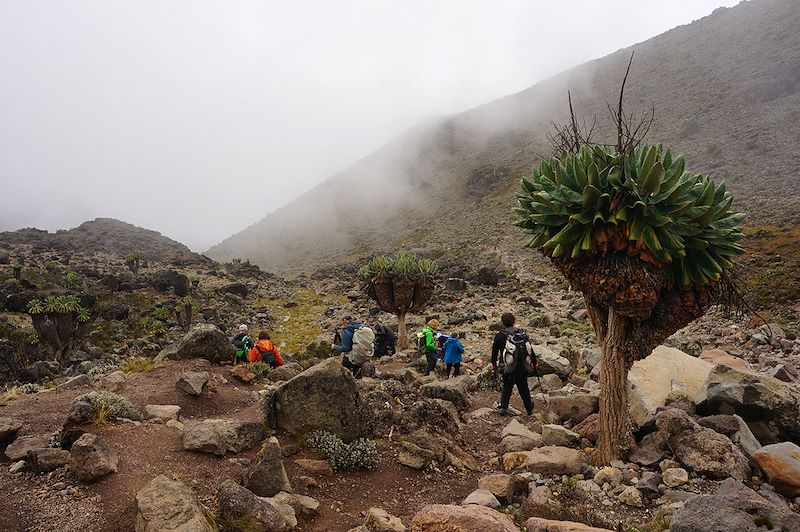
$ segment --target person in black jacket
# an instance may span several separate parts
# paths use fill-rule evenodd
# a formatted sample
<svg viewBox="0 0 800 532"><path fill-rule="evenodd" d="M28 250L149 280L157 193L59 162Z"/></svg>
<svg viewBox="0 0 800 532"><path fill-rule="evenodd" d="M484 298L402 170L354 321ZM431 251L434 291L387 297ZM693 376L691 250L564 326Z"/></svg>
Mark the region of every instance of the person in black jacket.
<svg viewBox="0 0 800 532"><path fill-rule="evenodd" d="M396 335L392 329L386 325L377 322L373 327L375 335L374 357L378 358L383 356L394 355L396 351L396 343L397 339Z"/></svg>
<svg viewBox="0 0 800 532"><path fill-rule="evenodd" d="M234 357L234 364L247 364L249 351L254 347L255 343L249 335L247 325L241 324L238 329L239 333L232 339L232 343L236 349Z"/></svg>
<svg viewBox="0 0 800 532"><path fill-rule="evenodd" d="M528 375L524 364L517 364L513 372L510 374L503 373L502 377L503 381L500 403L498 407L498 411L500 415L506 415L508 412L508 407L515 383L528 415L533 414L533 406L527 379ZM515 333L519 329L514 326L515 318L512 313L506 312L501 315L501 321L504 328L499 331L495 336L492 346L492 366L493 370L497 371L498 356L505 348L507 338Z"/></svg>

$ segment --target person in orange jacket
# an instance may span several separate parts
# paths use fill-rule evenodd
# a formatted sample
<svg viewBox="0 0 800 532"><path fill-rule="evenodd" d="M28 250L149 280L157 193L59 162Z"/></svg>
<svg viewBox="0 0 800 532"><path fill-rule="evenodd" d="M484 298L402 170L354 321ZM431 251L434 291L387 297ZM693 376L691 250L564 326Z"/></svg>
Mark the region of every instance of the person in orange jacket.
<svg viewBox="0 0 800 532"><path fill-rule="evenodd" d="M251 363L261 361L269 365L274 368L283 365L283 361L280 354L277 346L271 342L270 337L267 331L261 331L259 334L258 341L249 353L249 360Z"/></svg>

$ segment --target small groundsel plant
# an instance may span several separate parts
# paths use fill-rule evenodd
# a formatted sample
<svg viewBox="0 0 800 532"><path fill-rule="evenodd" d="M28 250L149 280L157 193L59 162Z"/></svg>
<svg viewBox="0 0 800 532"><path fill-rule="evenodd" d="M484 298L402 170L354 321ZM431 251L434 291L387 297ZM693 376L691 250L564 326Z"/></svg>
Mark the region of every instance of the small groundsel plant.
<svg viewBox="0 0 800 532"><path fill-rule="evenodd" d="M70 271L64 276L62 284L66 288L74 288L78 286L80 279L78 274L74 271Z"/></svg>
<svg viewBox="0 0 800 532"><path fill-rule="evenodd" d="M246 369L255 375L254 381L260 381L268 374L271 369L270 365L261 361L245 364Z"/></svg>
<svg viewBox="0 0 800 532"><path fill-rule="evenodd" d="M73 401L74 403L82 401L90 403L95 408L95 415L94 422L101 423L108 421L111 417L134 419L139 419L140 415L134 406L123 396L112 392L104 391L93 391L76 397Z"/></svg>
<svg viewBox="0 0 800 532"><path fill-rule="evenodd" d="M355 470L366 469L370 470L376 468L378 464L378 458L377 447L375 443L364 438L357 439L349 444L344 443L339 437L327 431L318 430L309 434L306 439L306 444L316 450L324 459L330 463L334 470Z"/></svg>

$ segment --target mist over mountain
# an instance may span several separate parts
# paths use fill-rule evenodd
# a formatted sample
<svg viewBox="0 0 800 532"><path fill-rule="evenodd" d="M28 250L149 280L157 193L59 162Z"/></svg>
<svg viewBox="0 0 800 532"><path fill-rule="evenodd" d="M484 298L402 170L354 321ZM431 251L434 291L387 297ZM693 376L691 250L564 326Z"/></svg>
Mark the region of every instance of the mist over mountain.
<svg viewBox="0 0 800 532"><path fill-rule="evenodd" d="M577 116L590 122L597 117L594 140L614 138L606 102L615 102L630 54L636 53L625 93L625 111L637 113L654 104L657 118L646 140L663 142L687 158L687 169L726 181L735 198L735 208L748 212L748 224L798 224L800 158L792 148L800 139L797 124L800 114L800 13L795 0L759 0L716 10L712 15L600 59L575 67L525 90L463 113L418 125L364 159L338 173L294 201L208 250L208 255L219 261L245 257L270 270L305 268L325 261L405 246L476 243L522 245L522 236L509 226L518 178L528 173L537 160L551 151L546 136L553 122L562 123L568 119L567 90L571 92Z"/></svg>

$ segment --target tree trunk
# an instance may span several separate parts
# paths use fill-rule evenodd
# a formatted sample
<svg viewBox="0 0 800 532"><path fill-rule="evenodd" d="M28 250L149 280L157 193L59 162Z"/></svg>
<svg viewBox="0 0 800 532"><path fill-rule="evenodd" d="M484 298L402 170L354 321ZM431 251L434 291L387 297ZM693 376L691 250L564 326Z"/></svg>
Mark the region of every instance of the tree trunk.
<svg viewBox="0 0 800 532"><path fill-rule="evenodd" d="M398 320L398 341L400 349L403 350L408 349L409 345L408 338L407 329L405 320L406 316L406 312L400 312L397 314Z"/></svg>
<svg viewBox="0 0 800 532"><path fill-rule="evenodd" d="M628 329L628 319L615 313L613 308L608 308L607 332L602 342L602 359L600 371L600 385L599 426L596 461L598 465L606 465L612 460L625 458L631 447L632 439L629 414L627 377L633 358L625 349L629 346Z"/></svg>

